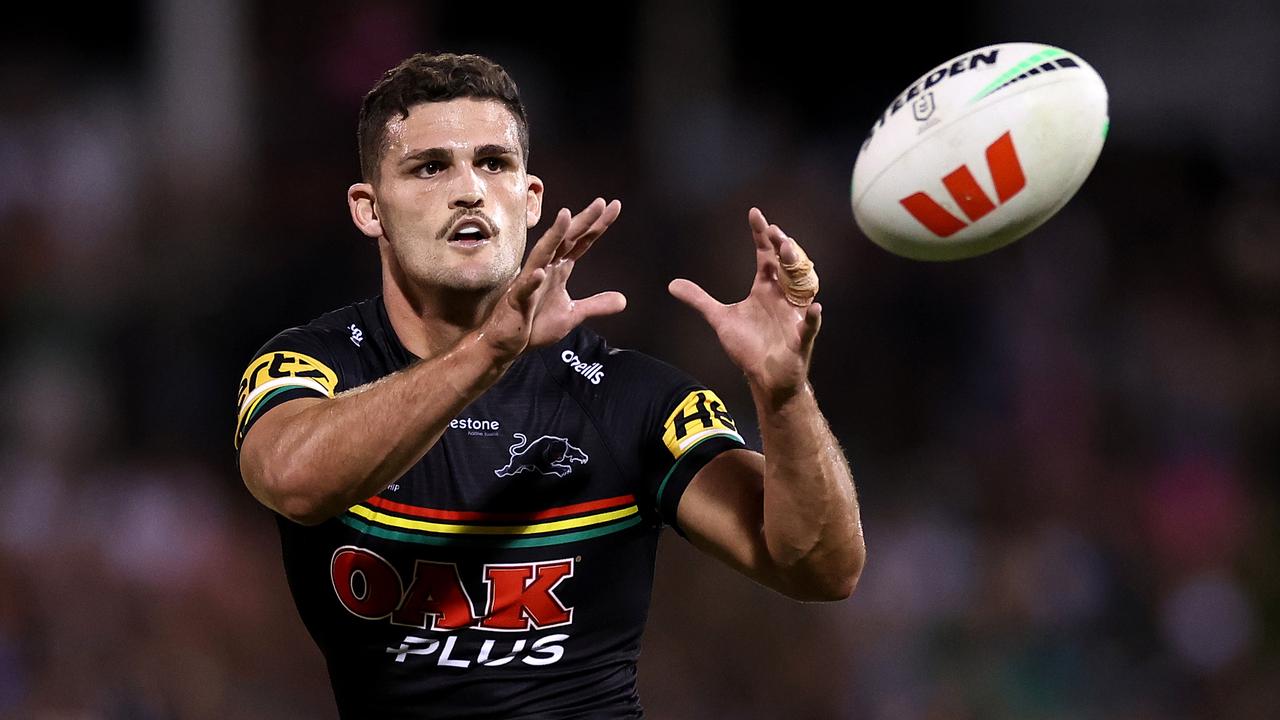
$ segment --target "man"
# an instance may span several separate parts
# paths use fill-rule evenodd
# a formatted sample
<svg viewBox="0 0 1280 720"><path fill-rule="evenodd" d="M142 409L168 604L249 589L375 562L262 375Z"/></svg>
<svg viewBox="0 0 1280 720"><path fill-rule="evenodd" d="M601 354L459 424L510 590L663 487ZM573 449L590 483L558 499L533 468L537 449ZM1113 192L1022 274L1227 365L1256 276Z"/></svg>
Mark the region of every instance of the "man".
<svg viewBox="0 0 1280 720"><path fill-rule="evenodd" d="M359 134L363 181L348 189L354 225L379 244L383 293L277 335L252 360L240 385L237 445L242 478L255 497L277 513L288 579L301 617L325 655L342 717L638 717L635 662L649 600L657 538L664 523L744 574L799 600L834 600L850 595L865 559L857 505L846 461L817 406L806 377L821 307L789 303L781 284L795 281L779 264L799 262L798 246L754 209L748 215L759 269L747 300L722 306L690 281L675 280L669 290L704 316L748 379L761 421L765 455L746 449L719 397L678 370L639 353L614 349L579 323L623 310L626 300L616 291L573 300L565 288L575 265L618 216L621 204L597 199L577 215L561 209L521 266L527 232L541 217L544 184L526 170L529 146L525 113L513 82L500 67L478 56L416 55L387 73L363 101Z"/></svg>

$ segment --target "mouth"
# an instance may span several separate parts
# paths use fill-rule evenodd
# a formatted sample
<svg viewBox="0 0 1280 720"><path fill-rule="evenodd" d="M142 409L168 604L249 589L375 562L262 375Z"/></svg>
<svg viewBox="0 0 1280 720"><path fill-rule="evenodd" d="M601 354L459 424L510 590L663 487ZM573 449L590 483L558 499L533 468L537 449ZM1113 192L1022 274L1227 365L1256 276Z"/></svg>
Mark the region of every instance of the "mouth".
<svg viewBox="0 0 1280 720"><path fill-rule="evenodd" d="M474 217L468 217L460 220L451 228L447 236L449 245L464 248L478 247L487 243L495 234L491 229L487 222L480 218Z"/></svg>

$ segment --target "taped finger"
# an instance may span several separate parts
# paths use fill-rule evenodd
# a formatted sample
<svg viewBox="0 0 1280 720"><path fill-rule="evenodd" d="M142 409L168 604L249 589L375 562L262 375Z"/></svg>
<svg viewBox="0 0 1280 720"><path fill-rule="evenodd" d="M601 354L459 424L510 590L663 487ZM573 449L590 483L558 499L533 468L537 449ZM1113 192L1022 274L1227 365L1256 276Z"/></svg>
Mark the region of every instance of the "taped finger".
<svg viewBox="0 0 1280 720"><path fill-rule="evenodd" d="M789 303L798 307L804 307L811 304L819 289L819 279L812 262L802 248L793 240L788 238L783 243L779 253L780 279L784 293Z"/></svg>

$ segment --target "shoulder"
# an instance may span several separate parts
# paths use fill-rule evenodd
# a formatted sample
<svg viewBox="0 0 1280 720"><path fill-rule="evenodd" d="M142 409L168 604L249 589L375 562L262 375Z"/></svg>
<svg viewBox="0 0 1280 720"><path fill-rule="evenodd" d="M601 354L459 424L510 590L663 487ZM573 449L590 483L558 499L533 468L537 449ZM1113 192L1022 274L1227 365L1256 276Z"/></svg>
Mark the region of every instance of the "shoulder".
<svg viewBox="0 0 1280 720"><path fill-rule="evenodd" d="M279 381L286 377L314 382L330 395L336 390L344 367L349 365L355 347L351 340L353 325L359 321L361 303L355 303L323 314L306 323L285 329L277 333L258 348L247 365L240 384L240 391L242 396L269 381Z"/></svg>
<svg viewBox="0 0 1280 720"><path fill-rule="evenodd" d="M366 300L329 311L303 324L288 328L278 333L266 344L297 342L329 349L346 348L362 340L364 331L361 326L368 325L367 318L374 314L365 307L373 301Z"/></svg>
<svg viewBox="0 0 1280 720"><path fill-rule="evenodd" d="M256 351L246 366L239 383L237 398L237 422L236 445L237 451L251 425L271 407L298 397L331 397L350 385L347 368L352 367L353 349L349 329L360 315L360 302L324 314L304 324L285 329L271 338Z"/></svg>
<svg viewBox="0 0 1280 720"><path fill-rule="evenodd" d="M336 370L336 365L344 364L362 343L372 321L376 321L377 316L374 298L350 304L327 312L305 323L284 329L265 342L254 355L255 360L276 353L291 353L305 356L308 360L318 362Z"/></svg>

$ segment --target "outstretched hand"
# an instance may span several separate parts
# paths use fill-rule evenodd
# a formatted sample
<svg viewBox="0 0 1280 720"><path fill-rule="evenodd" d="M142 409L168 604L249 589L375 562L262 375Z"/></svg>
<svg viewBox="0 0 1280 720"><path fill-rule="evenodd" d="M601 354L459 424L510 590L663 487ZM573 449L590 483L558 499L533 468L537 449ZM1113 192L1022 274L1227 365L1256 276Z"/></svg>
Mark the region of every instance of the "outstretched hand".
<svg viewBox="0 0 1280 720"><path fill-rule="evenodd" d="M615 291L602 292L583 299L574 299L568 294L567 283L576 263L619 216L621 205L617 199L607 203L601 198L597 198L575 216L566 208L559 210L553 223L533 247L524 265L484 323L481 334L502 355L511 359L527 348L541 347L557 342L576 326L589 318L622 312L626 305L625 296Z"/></svg>
<svg viewBox="0 0 1280 720"><path fill-rule="evenodd" d="M748 218L755 244L757 268L748 297L729 305L720 303L694 282L684 279L673 280L668 287L670 293L696 310L713 328L730 359L743 370L754 389L764 392L771 401L780 403L798 393L805 385L814 342L821 323L821 307L817 302L800 308L789 302L782 287L780 262L793 263L798 258L796 242L775 225L770 225L758 208L751 208Z"/></svg>

